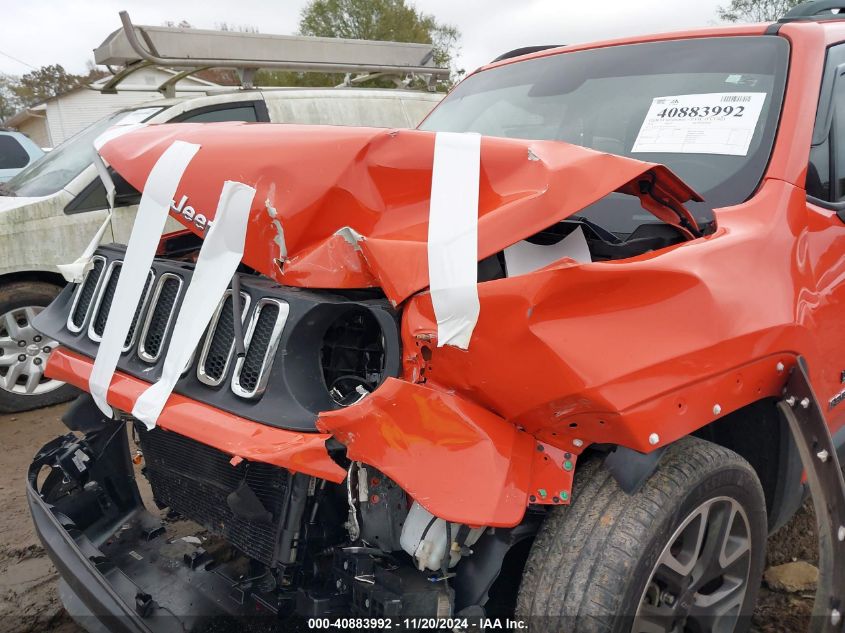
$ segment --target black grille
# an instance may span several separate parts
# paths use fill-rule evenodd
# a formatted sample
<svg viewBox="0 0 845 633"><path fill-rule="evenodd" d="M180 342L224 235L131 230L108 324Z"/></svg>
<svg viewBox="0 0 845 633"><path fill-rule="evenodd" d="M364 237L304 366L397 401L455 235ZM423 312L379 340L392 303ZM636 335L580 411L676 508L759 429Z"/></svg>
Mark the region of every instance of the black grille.
<svg viewBox="0 0 845 633"><path fill-rule="evenodd" d="M102 274L105 264L103 259L95 259L93 267L87 275L80 291L80 294L72 315L71 322L77 329L82 327L91 304L97 284Z"/></svg>
<svg viewBox="0 0 845 633"><path fill-rule="evenodd" d="M167 277L162 282L161 291L152 310L149 325L144 335L143 350L149 357L154 358L158 357L177 298L180 285L179 279L172 277Z"/></svg>
<svg viewBox="0 0 845 633"><path fill-rule="evenodd" d="M159 503L200 524L211 532L221 536L246 555L268 565L275 563L276 547L288 492L289 476L286 470L263 463L242 461L238 466L232 466L228 455L218 450L175 433L156 428L151 431L139 428L139 436L146 466L145 473L149 480L155 497ZM248 521L234 515L228 506L227 497L245 480L273 519L267 523Z"/></svg>
<svg viewBox="0 0 845 633"><path fill-rule="evenodd" d="M122 263L115 263L105 288L103 289L102 296L93 325L94 332L98 337L102 337L112 304L122 268ZM144 288L135 311L130 327L124 342L124 349L128 348L132 341L148 291L152 282L152 275L149 274L145 283Z"/></svg>
<svg viewBox="0 0 845 633"><path fill-rule="evenodd" d="M239 384L245 391L250 392L256 389L267 352L279 314L279 306L273 303L268 303L259 307L260 312L239 376Z"/></svg>
<svg viewBox="0 0 845 633"><path fill-rule="evenodd" d="M144 306L147 295L153 282L153 275L149 274L137 306L128 332L124 344L124 348L128 348L132 341L139 322L142 310Z"/></svg>
<svg viewBox="0 0 845 633"><path fill-rule="evenodd" d="M110 309L112 303L122 267L121 263L114 263L112 270L102 294L93 325L93 329L96 335L101 337L103 333L108 317Z"/></svg>
<svg viewBox="0 0 845 633"><path fill-rule="evenodd" d="M207 376L216 382L221 379L231 352L234 341L234 321L232 296L228 296L224 302L215 328L212 337L204 363L204 370Z"/></svg>

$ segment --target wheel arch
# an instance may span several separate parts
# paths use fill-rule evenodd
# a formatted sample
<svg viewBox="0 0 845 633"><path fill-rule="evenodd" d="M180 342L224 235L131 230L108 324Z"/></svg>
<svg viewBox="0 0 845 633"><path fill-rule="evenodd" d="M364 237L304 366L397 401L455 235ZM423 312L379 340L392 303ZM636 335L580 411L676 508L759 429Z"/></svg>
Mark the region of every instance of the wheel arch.
<svg viewBox="0 0 845 633"><path fill-rule="evenodd" d="M807 492L802 480L803 466L788 424L778 412L776 397L766 397L752 402L701 427L689 434L734 451L751 464L759 479L764 490L770 531L774 531L786 523L802 504ZM634 493L656 469L667 445L647 454L640 453L619 446L605 458L605 465L623 489L630 494ZM845 433L841 439L845 444Z"/></svg>
<svg viewBox="0 0 845 633"><path fill-rule="evenodd" d="M800 507L807 493L806 487L802 482L803 467L798 450L787 423L777 410L777 398L767 397L751 403L716 420L696 431L693 435L733 450L749 462L757 474L765 493L769 527L771 532L783 526Z"/></svg>
<svg viewBox="0 0 845 633"><path fill-rule="evenodd" d="M31 270L27 271L19 271L2 274L0 274L0 287L15 282L42 282L51 284L60 288L64 287L67 283L61 274L52 271L44 270Z"/></svg>

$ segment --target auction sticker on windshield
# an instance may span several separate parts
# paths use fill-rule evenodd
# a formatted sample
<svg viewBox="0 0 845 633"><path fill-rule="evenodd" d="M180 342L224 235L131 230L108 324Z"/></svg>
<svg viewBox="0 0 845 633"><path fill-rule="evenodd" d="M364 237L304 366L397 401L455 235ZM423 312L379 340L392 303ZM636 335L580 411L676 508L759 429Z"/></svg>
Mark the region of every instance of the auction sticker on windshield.
<svg viewBox="0 0 845 633"><path fill-rule="evenodd" d="M765 102L766 93L712 93L658 97L654 98L632 149L632 153L656 152L661 153L690 153L746 156Z"/></svg>

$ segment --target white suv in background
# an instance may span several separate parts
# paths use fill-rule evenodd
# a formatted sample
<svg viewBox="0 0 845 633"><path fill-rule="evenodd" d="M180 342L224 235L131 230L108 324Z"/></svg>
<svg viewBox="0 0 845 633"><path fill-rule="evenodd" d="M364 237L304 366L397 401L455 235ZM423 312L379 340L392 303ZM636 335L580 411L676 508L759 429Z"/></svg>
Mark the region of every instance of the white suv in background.
<svg viewBox="0 0 845 633"><path fill-rule="evenodd" d="M26 135L15 131L0 128L0 183L7 181L23 169L43 156L44 151Z"/></svg>
<svg viewBox="0 0 845 633"><path fill-rule="evenodd" d="M0 413L21 411L67 400L73 393L72 388L43 376L44 364L55 343L44 339L31 328L32 318L55 297L65 283L55 266L75 260L108 215L105 190L93 164L93 141L108 128L119 123L137 122L156 123L234 121L342 125L399 128L414 128L444 95L404 90L332 89L288 89L240 91L190 99L160 99L112 114L74 136L0 186ZM113 220L103 241L127 242L139 199L136 192L122 191L119 178Z"/></svg>

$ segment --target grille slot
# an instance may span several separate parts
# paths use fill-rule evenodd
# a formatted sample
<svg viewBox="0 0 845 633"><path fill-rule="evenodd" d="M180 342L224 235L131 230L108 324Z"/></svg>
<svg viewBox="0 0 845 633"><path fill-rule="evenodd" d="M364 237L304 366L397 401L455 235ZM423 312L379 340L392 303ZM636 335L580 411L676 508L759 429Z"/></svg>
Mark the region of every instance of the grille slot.
<svg viewBox="0 0 845 633"><path fill-rule="evenodd" d="M106 273L102 289L97 299L90 325L89 326L89 335L94 341L100 341L106 324L122 267L122 263L117 261L111 263Z"/></svg>
<svg viewBox="0 0 845 633"><path fill-rule="evenodd" d="M218 306L213 316L206 335L197 369L197 378L202 382L210 386L219 386L223 381L228 371L234 349L235 339L232 293L230 289L225 294ZM249 295L241 292L241 319L248 313L250 301Z"/></svg>
<svg viewBox="0 0 845 633"><path fill-rule="evenodd" d="M82 330L92 302L97 292L102 276L106 261L104 257L98 256L93 257L93 267L86 275L84 280L77 290L75 294L67 323L67 328L76 334Z"/></svg>
<svg viewBox="0 0 845 633"><path fill-rule="evenodd" d="M156 363L163 350L163 344L173 323L176 305L182 285L182 279L171 273L164 273L159 279L155 287L151 304L151 308L148 312L141 333L138 354L141 359L150 363Z"/></svg>
<svg viewBox="0 0 845 633"><path fill-rule="evenodd" d="M238 359L232 380L232 390L236 395L247 398L258 397L265 389L281 333L284 327L289 310L287 303L275 299L263 298L258 302L245 335L246 356Z"/></svg>
<svg viewBox="0 0 845 633"><path fill-rule="evenodd" d="M122 269L122 262L116 260L109 267L104 278L103 284L94 309L88 332L89 337L96 342L101 342ZM154 277L153 272L149 271L147 278L122 348L123 353L128 351L134 343L135 335L140 317L147 304Z"/></svg>
<svg viewBox="0 0 845 633"><path fill-rule="evenodd" d="M150 431L139 426L138 431L146 466L145 471L157 501L221 536L243 553L270 566L275 562L276 548L289 488L289 473L284 469L258 462L242 462L233 468L230 456L223 452L175 433L156 428ZM269 523L245 520L233 514L228 505L226 497L245 481L273 517Z"/></svg>

